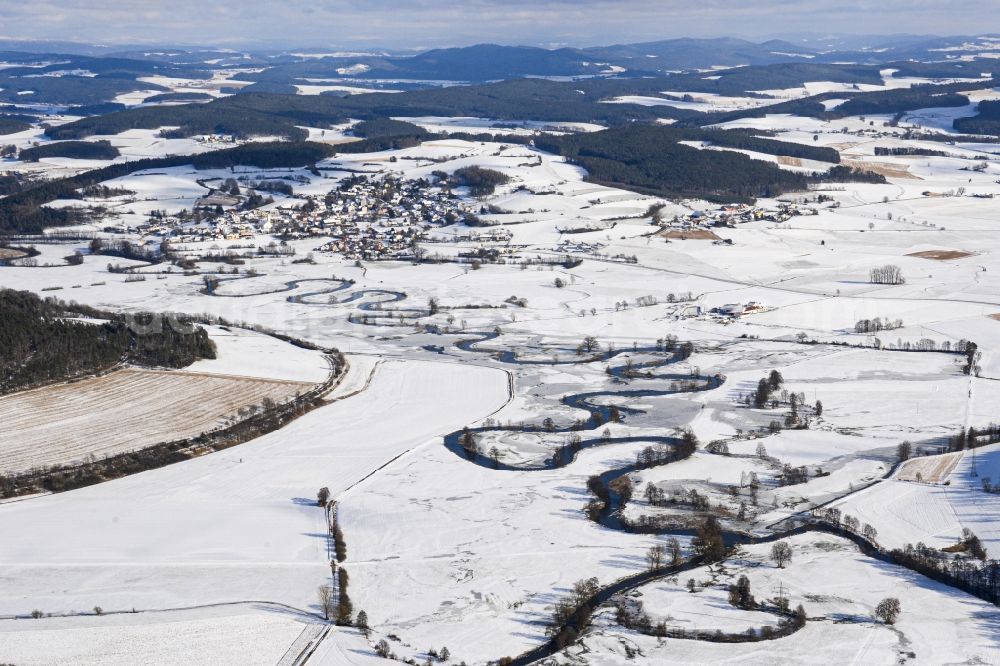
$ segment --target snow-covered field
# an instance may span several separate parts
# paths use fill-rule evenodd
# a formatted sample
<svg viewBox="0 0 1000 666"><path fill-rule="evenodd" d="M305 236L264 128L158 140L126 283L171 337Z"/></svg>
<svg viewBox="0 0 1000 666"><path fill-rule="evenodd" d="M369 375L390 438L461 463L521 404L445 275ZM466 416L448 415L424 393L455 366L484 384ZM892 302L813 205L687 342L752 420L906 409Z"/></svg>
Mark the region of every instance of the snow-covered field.
<svg viewBox="0 0 1000 666"><path fill-rule="evenodd" d="M13 472L43 466L82 461L91 456L105 456L192 436L220 427L226 419L235 418L239 409L259 405L266 399L281 402L311 386L306 383L169 371L120 369L102 377L26 391L0 398L0 414L5 432L0 448L0 471Z"/></svg>
<svg viewBox="0 0 1000 666"><path fill-rule="evenodd" d="M732 584L739 575L746 575L758 602L784 595L793 608L802 603L809 620L805 627L792 635L772 641L738 644L649 637L614 625L614 612L604 611L598 617L594 634L584 641L585 648L569 648L568 655L586 654L587 663L603 666L640 663L729 664L797 664L996 663L1000 656L993 625L998 615L995 607L900 568L867 559L849 542L834 537L804 535L787 540L793 551L793 561L780 570L768 560L770 545L751 546L724 565L686 572L679 582L639 587L647 613L660 617L669 612L677 616L667 623L701 629L740 631L749 623L758 628L767 624L752 611L734 611L724 599L720 603L718 587ZM898 597L903 612L894 626L874 622L873 613L878 602L885 597ZM626 647L642 650L640 659L626 659ZM683 586L690 576L699 584L693 595ZM678 611L682 608L692 610L687 614Z"/></svg>
<svg viewBox="0 0 1000 666"><path fill-rule="evenodd" d="M84 612L98 605L109 611L173 608L238 601L280 602L307 611L314 610L316 589L329 576L328 540L324 511L316 506L315 494L324 485L337 496L386 462L415 449L435 444L434 435L462 426L469 415L487 416L507 399L505 374L476 366L388 360L379 365L368 391L315 410L283 429L234 449L69 493L5 505L0 513L6 528L21 538L2 544L0 613L27 613L35 608L54 613ZM372 363L361 359L351 371L368 376ZM60 533L58 546L49 540Z"/></svg>
<svg viewBox="0 0 1000 666"><path fill-rule="evenodd" d="M130 614L36 620L0 623L0 642L4 660L28 666L46 666L59 663L92 666L111 664L213 664L237 666L249 665L272 666L282 661L301 635L320 625L296 617L249 606L245 608L202 609L161 614Z"/></svg>

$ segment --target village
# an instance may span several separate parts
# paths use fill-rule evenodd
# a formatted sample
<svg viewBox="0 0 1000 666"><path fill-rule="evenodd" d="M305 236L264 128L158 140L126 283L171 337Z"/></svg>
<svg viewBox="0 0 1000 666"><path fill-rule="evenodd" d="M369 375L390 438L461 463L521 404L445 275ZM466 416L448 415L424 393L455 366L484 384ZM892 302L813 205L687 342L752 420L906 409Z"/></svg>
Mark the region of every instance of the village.
<svg viewBox="0 0 1000 666"><path fill-rule="evenodd" d="M137 231L148 234L163 234L175 243L252 240L262 235L273 236L286 240L320 237L329 239L315 251L340 254L350 259L363 260L409 259L415 256L415 246L431 228L475 220L472 206L463 202L446 187L433 186L424 180L403 180L390 176L377 179L353 175L323 197L309 195L293 206L281 203L243 210L236 206L221 213L221 205L235 206L238 200L215 191L198 202L206 206L218 206L215 214L194 225L183 225L178 218L155 220ZM488 231L484 234L492 240L501 239Z"/></svg>

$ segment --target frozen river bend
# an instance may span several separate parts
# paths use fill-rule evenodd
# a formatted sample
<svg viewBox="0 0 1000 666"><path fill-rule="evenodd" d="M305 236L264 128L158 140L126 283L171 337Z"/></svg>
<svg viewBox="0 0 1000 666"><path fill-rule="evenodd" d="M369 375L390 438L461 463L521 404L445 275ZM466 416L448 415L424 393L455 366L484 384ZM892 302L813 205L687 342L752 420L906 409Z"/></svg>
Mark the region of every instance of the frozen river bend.
<svg viewBox="0 0 1000 666"><path fill-rule="evenodd" d="M233 449L76 491L0 506L0 533L12 536L0 541L0 614L27 613L36 608L53 613L88 611L99 604L105 611L159 609L242 601L281 603L313 612L317 587L329 579L329 558L324 511L315 505L316 490L327 485L334 497L390 460L426 445L440 446L439 436L494 412L508 400L508 379L503 371L467 364L391 360L376 364L366 357L354 357L340 392L343 398L308 414L280 430Z"/></svg>

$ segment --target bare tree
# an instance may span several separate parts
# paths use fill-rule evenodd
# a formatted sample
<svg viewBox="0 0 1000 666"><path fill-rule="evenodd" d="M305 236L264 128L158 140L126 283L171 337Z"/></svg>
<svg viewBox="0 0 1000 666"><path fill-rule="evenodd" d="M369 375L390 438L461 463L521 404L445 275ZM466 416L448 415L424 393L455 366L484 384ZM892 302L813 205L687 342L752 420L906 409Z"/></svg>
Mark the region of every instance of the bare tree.
<svg viewBox="0 0 1000 666"><path fill-rule="evenodd" d="M675 566L680 564L682 560L682 552L680 543L677 538L671 537L667 542L667 550L670 556L670 564Z"/></svg>
<svg viewBox="0 0 1000 666"><path fill-rule="evenodd" d="M648 549L646 556L648 567L651 571L654 571L662 568L664 564L666 549L662 544L657 544Z"/></svg>
<svg viewBox="0 0 1000 666"><path fill-rule="evenodd" d="M877 543L877 531L871 524L865 523L862 529L862 536L867 540L873 543Z"/></svg>
<svg viewBox="0 0 1000 666"><path fill-rule="evenodd" d="M365 611L361 610L358 614L355 623L355 625L367 639L370 633L370 628L368 622L368 617Z"/></svg>
<svg viewBox="0 0 1000 666"><path fill-rule="evenodd" d="M326 620L330 620L332 615L335 613L337 606L334 590L332 586L328 584L323 584L318 589L318 597L322 611Z"/></svg>
<svg viewBox="0 0 1000 666"><path fill-rule="evenodd" d="M774 561L778 568L783 568L785 564L791 561L793 552L791 547L788 543L781 541L774 543L771 550L770 558Z"/></svg>
<svg viewBox="0 0 1000 666"><path fill-rule="evenodd" d="M900 462L906 461L911 457L912 451L912 444L908 441L903 441L898 445L897 450L897 455Z"/></svg>

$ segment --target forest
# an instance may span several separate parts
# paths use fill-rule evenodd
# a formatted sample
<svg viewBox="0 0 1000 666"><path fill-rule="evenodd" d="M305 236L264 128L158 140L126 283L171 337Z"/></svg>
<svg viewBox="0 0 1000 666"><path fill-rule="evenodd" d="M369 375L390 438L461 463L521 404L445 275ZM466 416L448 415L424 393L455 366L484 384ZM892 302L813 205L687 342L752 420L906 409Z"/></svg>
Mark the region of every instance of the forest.
<svg viewBox="0 0 1000 666"><path fill-rule="evenodd" d="M649 121L664 117L677 118L691 116L693 112L664 107L646 107L628 104L607 104L580 95L574 85L535 79L522 79L475 86L458 86L399 93L370 93L345 96L327 95L309 96L246 92L203 104L144 107L97 117L86 118L46 130L46 135L55 139L78 139L97 134L115 134L131 129L153 129L166 126L180 127L169 135L181 137L207 133L233 134L239 137L276 136L297 140L305 137L305 131L296 126L329 127L353 118L365 120L405 116L471 116L511 120L533 120L596 123L618 125L637 120Z"/></svg>
<svg viewBox="0 0 1000 666"><path fill-rule="evenodd" d="M9 70L0 70L0 101L25 103L30 102L52 104L82 105L105 102L120 94L140 90L168 90L160 86L127 78L112 76L38 76L30 78L11 76Z"/></svg>
<svg viewBox="0 0 1000 666"><path fill-rule="evenodd" d="M222 134L231 135L239 139L247 139L259 136L273 136L295 141L305 140L307 132L299 128L290 120L231 102L224 104L211 102L143 107L85 118L66 124L46 129L46 136L53 139L81 139L97 134L101 135L116 134L133 129L153 129L168 126L177 128L162 133L165 138L182 138L202 134ZM342 118L332 117L327 122L339 122ZM224 98L220 103L231 98Z"/></svg>
<svg viewBox="0 0 1000 666"><path fill-rule="evenodd" d="M0 394L103 371L122 363L159 367L184 367L201 358L215 358L215 346L203 328L164 322L158 326L143 326L152 330L140 334L131 329L123 316L68 305L52 300L44 300L30 292L2 289L0 293ZM76 319L80 314L101 320L97 322L87 322ZM153 315L139 315L146 320Z"/></svg>
<svg viewBox="0 0 1000 666"><path fill-rule="evenodd" d="M151 104L167 102L203 102L212 100L214 96L201 92L166 92L148 97L143 100L143 104Z"/></svg>
<svg viewBox="0 0 1000 666"><path fill-rule="evenodd" d="M0 115L0 135L12 134L18 132L30 129L31 125L29 124L28 119L20 115Z"/></svg>
<svg viewBox="0 0 1000 666"><path fill-rule="evenodd" d="M105 160L111 160L119 156L120 152L106 140L92 142L80 141L70 141L49 143L21 150L19 156L22 161L35 162L45 158L58 157L76 159Z"/></svg>
<svg viewBox="0 0 1000 666"><path fill-rule="evenodd" d="M991 101L983 101L978 104L978 114L972 117L958 118L953 121L953 126L955 130L965 133L1000 136L1000 101L995 100Z"/></svg>
<svg viewBox="0 0 1000 666"><path fill-rule="evenodd" d="M782 170L774 164L752 159L740 153L704 150L678 143L680 134L663 128L645 125L611 129L595 133L557 137L541 137L536 140L536 147L563 155L588 171L588 180L605 185L622 187L645 193L674 197L699 197L714 201L749 201L760 196L776 196L786 191L806 188L807 179L804 175Z"/></svg>
<svg viewBox="0 0 1000 666"><path fill-rule="evenodd" d="M823 179L781 169L777 165L728 151L701 150L678 142L685 140L704 140L720 145L750 149L777 155L790 155L835 162L828 150L751 136L746 133L717 130L704 131L638 124L586 134L536 137L537 148L562 155L588 171L588 181L669 197L698 197L721 202L750 201L758 197L777 196L784 192L805 189L810 182ZM859 175L865 179L883 179L877 175L859 174L837 165L829 173L839 180Z"/></svg>
<svg viewBox="0 0 1000 666"><path fill-rule="evenodd" d="M238 137L275 136L301 141L306 135L300 126L329 127L352 118L366 120L422 116L474 116L508 121L533 120L560 122L589 122L612 126L671 117L688 126L701 126L772 113L790 113L828 119L855 114L892 114L919 108L966 105L969 101L957 92L985 84L959 83L884 91L847 93L849 101L828 111L821 102L846 93L827 93L761 108L725 113L707 113L664 106L606 103L615 97L632 94L658 95L666 91L696 91L728 95L767 96L747 91L794 87L817 80L858 84L883 82L877 67L794 63L780 65L737 68L720 72L717 78L706 79L701 73L637 78L592 79L567 83L537 79L516 79L478 85L429 88L391 94L377 92L348 95L338 92L313 96L259 92L263 89L291 92L284 83L260 87L255 84L237 94L205 103L143 107L80 120L45 130L50 139L79 139L96 134L114 134L135 128L153 129L166 126L178 127L164 135L178 138L207 133L231 134ZM373 126L365 136L401 135L401 131L386 124Z"/></svg>

